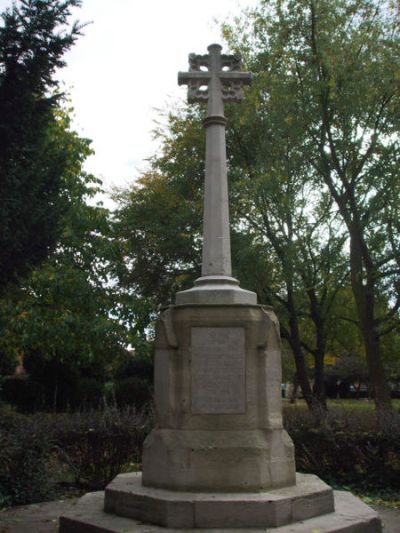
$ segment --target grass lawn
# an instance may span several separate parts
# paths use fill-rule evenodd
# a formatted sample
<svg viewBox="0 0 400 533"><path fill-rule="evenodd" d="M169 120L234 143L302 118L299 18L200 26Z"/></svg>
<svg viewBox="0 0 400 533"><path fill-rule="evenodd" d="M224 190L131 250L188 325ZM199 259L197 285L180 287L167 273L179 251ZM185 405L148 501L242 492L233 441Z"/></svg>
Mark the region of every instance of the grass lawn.
<svg viewBox="0 0 400 533"><path fill-rule="evenodd" d="M375 404L373 400L363 399L337 399L333 400L331 399L327 401L328 406L328 410L336 411L340 410L362 412L373 412L375 409ZM283 407L286 409L307 409L306 402L302 399L298 399L295 404L291 404L288 399L283 399ZM392 401L394 409L400 410L400 399L393 399Z"/></svg>

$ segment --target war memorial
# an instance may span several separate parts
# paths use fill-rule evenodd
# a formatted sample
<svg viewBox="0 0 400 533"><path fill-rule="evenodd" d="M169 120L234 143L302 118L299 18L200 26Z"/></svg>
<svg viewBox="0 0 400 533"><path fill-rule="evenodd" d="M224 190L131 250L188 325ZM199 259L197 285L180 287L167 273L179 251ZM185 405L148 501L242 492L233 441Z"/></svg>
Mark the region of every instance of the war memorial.
<svg viewBox="0 0 400 533"><path fill-rule="evenodd" d="M241 71L239 57L222 54L220 45L212 44L205 55L190 54L190 72L179 73L178 83L188 85L188 102L204 102L207 106L207 115L204 121L206 140L202 274L191 289L177 293L175 303L162 313L156 328L155 381L156 425L145 441L141 473L120 474L102 492L90 493L79 500L73 511L60 518L60 533L151 533L180 530L239 530L281 533L381 533L381 525L377 514L351 493L334 490L314 475L296 474L293 443L283 427L280 389L281 377L281 361L279 323L272 309L258 304L256 294L241 288L238 281L232 277L226 156L224 102L239 102L243 97L243 86L251 83L252 74Z"/></svg>

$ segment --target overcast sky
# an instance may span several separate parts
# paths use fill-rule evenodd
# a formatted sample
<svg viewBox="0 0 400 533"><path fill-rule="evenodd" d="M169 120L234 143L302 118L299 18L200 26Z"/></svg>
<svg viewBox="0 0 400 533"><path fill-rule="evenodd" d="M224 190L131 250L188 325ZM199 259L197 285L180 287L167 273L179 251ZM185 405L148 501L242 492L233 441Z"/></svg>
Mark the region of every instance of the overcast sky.
<svg viewBox="0 0 400 533"><path fill-rule="evenodd" d="M59 74L71 96L76 118L74 126L80 134L92 139L95 153L87 163L87 170L102 178L106 188L128 185L146 166L145 160L155 152L156 146L152 139L153 122L157 117L157 109L165 109L186 98L186 87L177 87L177 71L188 69L188 53L206 53L208 44L221 41L220 30L214 19L222 20L239 13L243 7L256 5L256 0L84 0L83 5L76 13L76 18L83 22L93 22L84 29L84 34L66 57L68 65ZM12 4L12 0L0 0L0 11Z"/></svg>

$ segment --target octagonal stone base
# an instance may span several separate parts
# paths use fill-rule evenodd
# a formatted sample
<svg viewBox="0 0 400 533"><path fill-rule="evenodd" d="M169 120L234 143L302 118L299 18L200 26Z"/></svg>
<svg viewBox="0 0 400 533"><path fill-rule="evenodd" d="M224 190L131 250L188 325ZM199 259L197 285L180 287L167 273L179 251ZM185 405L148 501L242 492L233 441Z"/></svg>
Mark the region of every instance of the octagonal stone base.
<svg viewBox="0 0 400 533"><path fill-rule="evenodd" d="M292 502L292 508L299 520L291 523L275 527L262 526L246 529L239 525L241 522L235 523L231 526L224 524L223 528L213 529L206 527L201 529L201 533L216 533L220 531L236 533L309 533L315 531L319 533L382 533L382 528L380 520L376 512L350 493L342 491L334 491L335 510L322 515L306 518L312 499L308 497L299 497ZM176 528L167 528L151 524L142 520L129 518L104 511L104 492L97 492L87 494L79 500L74 509L60 519L60 526L59 533L176 533ZM185 530L189 533L199 533L199 529L190 528ZM283 507L284 500L280 500ZM176 507L173 512L179 511ZM242 508L246 506L242 502ZM214 512L214 510L210 509L210 513ZM211 495L207 495L209 499Z"/></svg>
<svg viewBox="0 0 400 533"><path fill-rule="evenodd" d="M238 492L227 493L189 492L181 492L143 487L140 474L121 474L105 489L105 511L115 514L170 528L239 528L276 527L334 511L333 490L314 475L298 474L296 485L282 489L276 489L265 492L242 493Z"/></svg>

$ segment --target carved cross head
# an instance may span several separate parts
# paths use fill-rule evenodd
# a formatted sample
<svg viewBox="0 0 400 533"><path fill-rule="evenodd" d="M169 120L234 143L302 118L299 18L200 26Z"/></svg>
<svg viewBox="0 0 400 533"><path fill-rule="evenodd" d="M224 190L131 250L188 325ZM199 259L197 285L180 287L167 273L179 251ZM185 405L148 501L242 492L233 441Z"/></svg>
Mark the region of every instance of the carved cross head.
<svg viewBox="0 0 400 533"><path fill-rule="evenodd" d="M188 102L207 102L212 92L215 93L219 91L221 99L228 102L238 102L242 100L244 96L243 91L243 85L249 85L253 78L252 73L240 71L240 57L237 55L227 55L221 54L221 46L216 44L208 46L209 54L203 55L189 54L189 72L180 72L178 75L178 85L188 84Z"/></svg>

